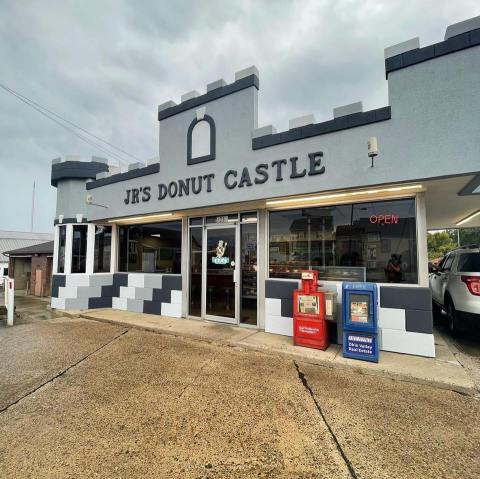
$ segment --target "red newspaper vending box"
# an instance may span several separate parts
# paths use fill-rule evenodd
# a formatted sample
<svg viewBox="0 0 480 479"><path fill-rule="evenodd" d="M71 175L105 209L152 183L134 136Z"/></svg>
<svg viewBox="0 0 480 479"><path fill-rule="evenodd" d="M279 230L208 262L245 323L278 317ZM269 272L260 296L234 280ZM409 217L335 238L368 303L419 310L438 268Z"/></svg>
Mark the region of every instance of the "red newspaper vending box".
<svg viewBox="0 0 480 479"><path fill-rule="evenodd" d="M307 347L324 350L328 348L329 342L327 323L325 319L325 297L324 292L318 291L317 281L318 277L317 271L302 271L301 276L302 281L300 290L295 290L293 294L294 330L294 344Z"/></svg>

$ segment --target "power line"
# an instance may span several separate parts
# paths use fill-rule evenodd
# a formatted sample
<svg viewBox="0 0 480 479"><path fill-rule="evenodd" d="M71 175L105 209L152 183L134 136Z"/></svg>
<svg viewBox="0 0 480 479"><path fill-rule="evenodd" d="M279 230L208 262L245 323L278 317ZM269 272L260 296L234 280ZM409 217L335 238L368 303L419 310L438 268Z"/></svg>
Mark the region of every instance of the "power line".
<svg viewBox="0 0 480 479"><path fill-rule="evenodd" d="M0 86L16 96L21 97L27 101L67 123L102 142L134 159L140 161L137 157L122 149L116 146L104 139L88 131L65 118L52 111L14 90L1 83Z"/></svg>
<svg viewBox="0 0 480 479"><path fill-rule="evenodd" d="M78 133L74 130L43 111L20 96L4 87L4 85L0 84L0 88L2 88L16 97L21 101L37 111L41 114L48 118L60 126L73 134L90 145L98 149L108 156L112 157L123 163L127 163L125 160L115 153L105 149L103 146L91 140L83 135Z"/></svg>
<svg viewBox="0 0 480 479"><path fill-rule="evenodd" d="M78 129L98 140L138 161L141 161L135 156L90 132L61 116L16 91L1 83L0 82L0 87L17 98L18 99L54 122L90 145L94 146L106 154L113 157L124 164L128 164L128 162L116 153L108 150L103 146L79 133L52 117L53 116Z"/></svg>

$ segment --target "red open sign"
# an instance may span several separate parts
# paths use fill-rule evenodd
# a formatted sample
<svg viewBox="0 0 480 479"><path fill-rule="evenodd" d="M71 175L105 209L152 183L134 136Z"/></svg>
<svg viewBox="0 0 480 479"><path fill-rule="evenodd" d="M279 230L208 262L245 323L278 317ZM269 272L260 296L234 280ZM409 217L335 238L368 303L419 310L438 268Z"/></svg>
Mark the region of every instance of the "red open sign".
<svg viewBox="0 0 480 479"><path fill-rule="evenodd" d="M398 224L399 220L399 215L389 214L384 215L380 214L381 215L371 215L369 219L371 224Z"/></svg>

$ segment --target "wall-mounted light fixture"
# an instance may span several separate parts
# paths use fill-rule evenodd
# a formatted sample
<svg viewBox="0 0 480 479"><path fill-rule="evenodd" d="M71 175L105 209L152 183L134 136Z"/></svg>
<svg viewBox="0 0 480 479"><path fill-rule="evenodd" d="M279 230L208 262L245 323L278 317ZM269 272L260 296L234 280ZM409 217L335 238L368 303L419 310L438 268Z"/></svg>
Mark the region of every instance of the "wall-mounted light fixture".
<svg viewBox="0 0 480 479"><path fill-rule="evenodd" d="M478 216L479 214L480 216L480 210L477 210L477 211L464 218L460 220L456 223L456 226L460 226Z"/></svg>
<svg viewBox="0 0 480 479"><path fill-rule="evenodd" d="M88 205L99 206L99 207L108 208L108 206L94 203L93 200L93 196L90 194L89 193L86 197L85 203Z"/></svg>
<svg viewBox="0 0 480 479"><path fill-rule="evenodd" d="M373 169L374 163L374 159L378 154L378 142L377 137L370 137L367 142L367 153L369 158L370 156L371 160L371 166Z"/></svg>
<svg viewBox="0 0 480 479"><path fill-rule="evenodd" d="M273 206L291 204L309 202L320 202L325 200L329 200L359 196L364 196L368 197L374 195L379 195L391 193L420 190L424 187L420 184L413 185L404 185L406 186L389 187L367 190L360 190L347 192L328 194L294 198L275 200L268 200L266 203L267 206Z"/></svg>
<svg viewBox="0 0 480 479"><path fill-rule="evenodd" d="M170 217L174 214L171 212L167 213L156 214L146 215L129 217L117 218L116 219L108 220L108 223L122 223L126 224L131 223L144 223L167 217Z"/></svg>

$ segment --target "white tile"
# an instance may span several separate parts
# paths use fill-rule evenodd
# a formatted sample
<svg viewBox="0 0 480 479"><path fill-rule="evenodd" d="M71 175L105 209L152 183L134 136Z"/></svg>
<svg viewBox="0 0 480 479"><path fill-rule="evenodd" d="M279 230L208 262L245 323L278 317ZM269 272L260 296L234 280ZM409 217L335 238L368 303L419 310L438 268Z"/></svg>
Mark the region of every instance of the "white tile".
<svg viewBox="0 0 480 479"><path fill-rule="evenodd" d="M385 308L379 307L379 313L378 326L381 328L393 329L398 330L405 331L406 327L405 310L403 309L389 308Z"/></svg>
<svg viewBox="0 0 480 479"><path fill-rule="evenodd" d="M61 285L58 289L58 297L61 298L76 298L78 293L77 294L78 288L74 286L68 286L62 287Z"/></svg>
<svg viewBox="0 0 480 479"><path fill-rule="evenodd" d="M51 307L55 309L60 309L64 310L65 308L65 300L64 298L60 298L52 297L51 300Z"/></svg>
<svg viewBox="0 0 480 479"><path fill-rule="evenodd" d="M161 308L161 312L162 316L166 316L178 318L181 318L181 303L179 304L164 303L162 302Z"/></svg>
<svg viewBox="0 0 480 479"><path fill-rule="evenodd" d="M265 322L265 332L270 333L278 334L293 337L293 318L271 315L266 315Z"/></svg>
<svg viewBox="0 0 480 479"><path fill-rule="evenodd" d="M113 297L112 300L112 309L125 310L127 310L127 298L115 297Z"/></svg>
<svg viewBox="0 0 480 479"><path fill-rule="evenodd" d="M135 299L135 290L136 288L132 286L120 286L119 293L120 297L123 298Z"/></svg>
<svg viewBox="0 0 480 479"><path fill-rule="evenodd" d="M66 274L66 279L65 286L89 286L90 284L90 275L86 274L68 274L67 276Z"/></svg>
<svg viewBox="0 0 480 479"><path fill-rule="evenodd" d="M380 330L381 338L381 350L416 355L430 357L435 357L435 353L434 338L433 334L425 334L384 328Z"/></svg>
<svg viewBox="0 0 480 479"><path fill-rule="evenodd" d="M139 287L144 287L144 281L145 275L141 273L132 273L128 274L128 286Z"/></svg>
<svg viewBox="0 0 480 479"><path fill-rule="evenodd" d="M180 304L181 306L182 300L182 291L176 290L172 290L171 293L171 303L174 304Z"/></svg>
<svg viewBox="0 0 480 479"><path fill-rule="evenodd" d="M268 316L270 315L275 316L281 316L281 299L275 298L265 298L265 315Z"/></svg>

